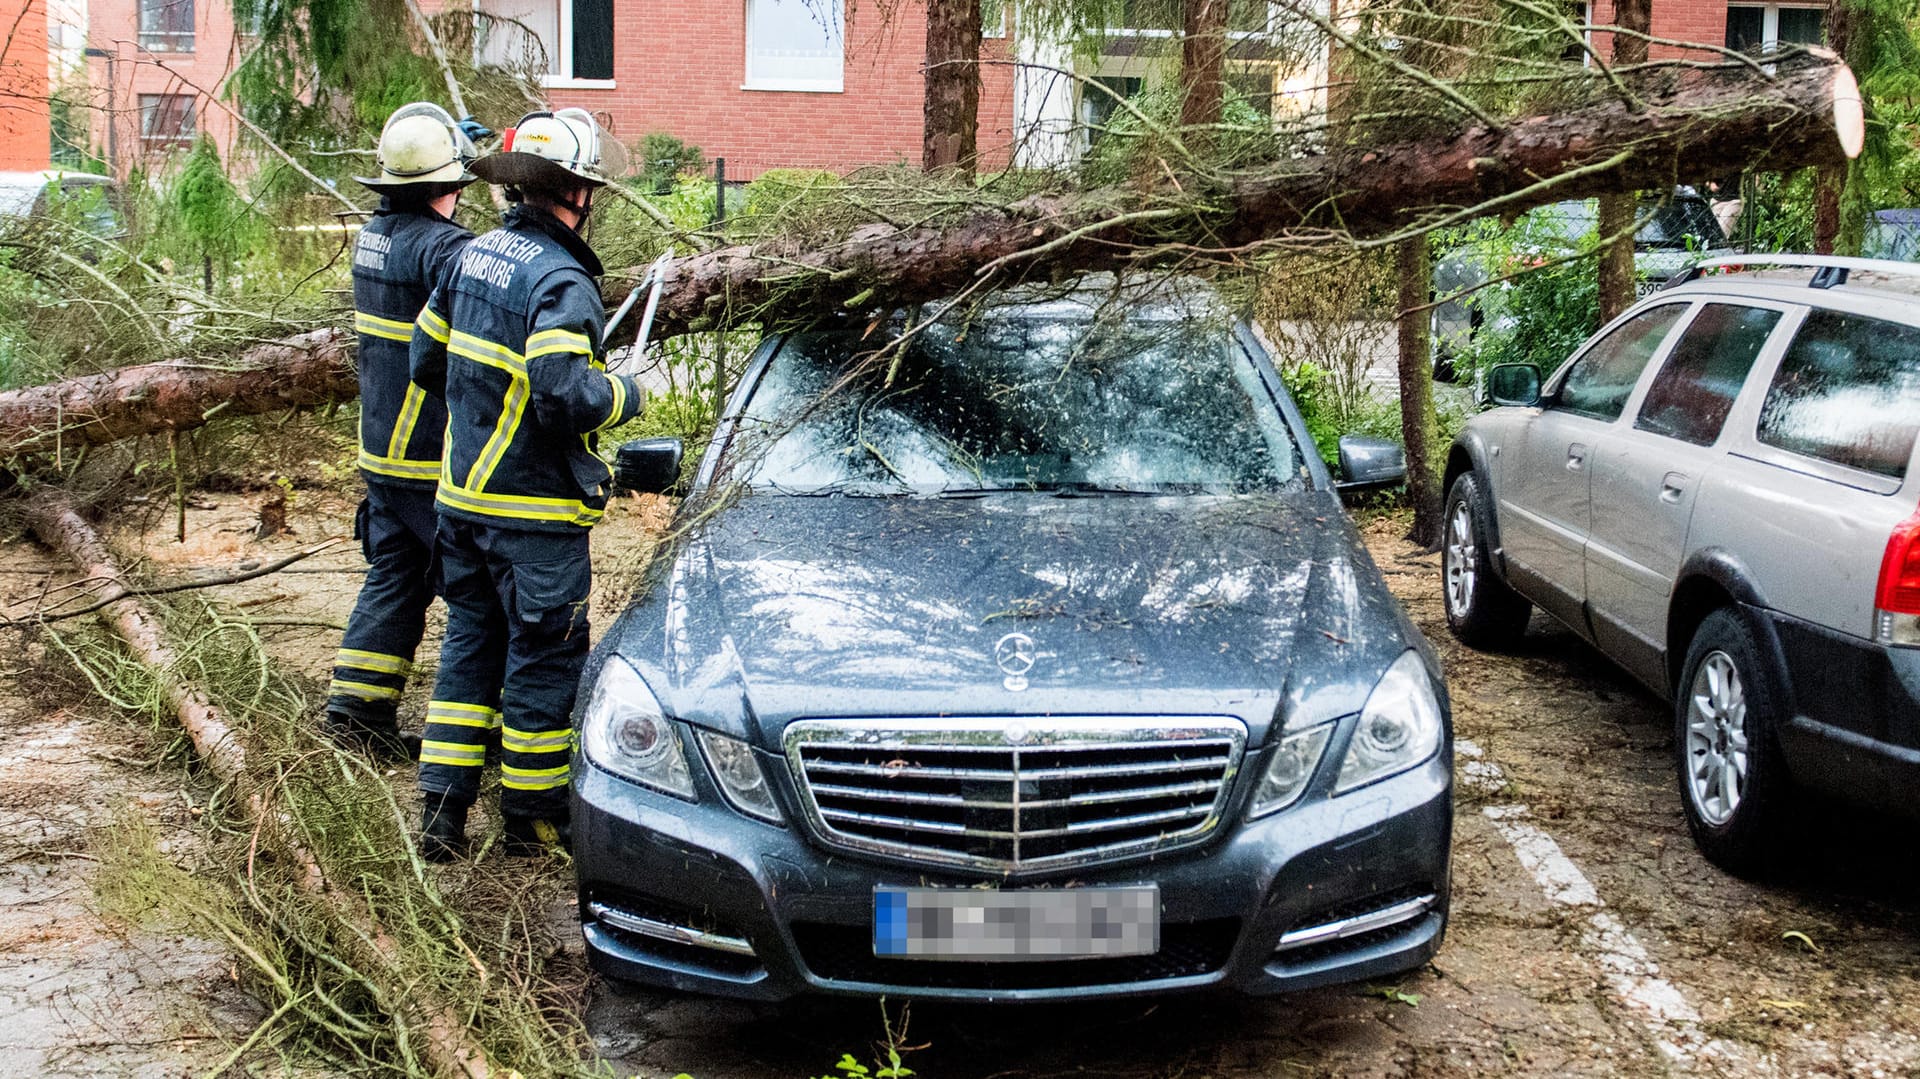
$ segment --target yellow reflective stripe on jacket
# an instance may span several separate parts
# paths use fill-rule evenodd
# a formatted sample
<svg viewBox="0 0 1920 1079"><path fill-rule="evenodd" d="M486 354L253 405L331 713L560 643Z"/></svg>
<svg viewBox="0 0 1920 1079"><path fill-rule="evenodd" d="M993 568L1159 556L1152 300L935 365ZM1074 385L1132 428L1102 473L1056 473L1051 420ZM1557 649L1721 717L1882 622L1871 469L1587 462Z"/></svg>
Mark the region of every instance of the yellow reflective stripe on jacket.
<svg viewBox="0 0 1920 1079"><path fill-rule="evenodd" d="M452 354L507 371L517 377L524 378L526 373L526 359L519 353L505 346L462 331L451 331L448 340L448 351Z"/></svg>
<svg viewBox="0 0 1920 1079"><path fill-rule="evenodd" d="M389 319L355 310L355 331L359 333L394 341L406 342L411 340L414 324L403 321Z"/></svg>
<svg viewBox="0 0 1920 1079"><path fill-rule="evenodd" d="M557 767L540 769L525 769L503 764L501 770L501 785L509 789L529 791L549 790L566 786L569 778L569 765L562 765Z"/></svg>
<svg viewBox="0 0 1920 1079"><path fill-rule="evenodd" d="M359 453L358 466L364 470L380 475L406 479L414 479L431 481L439 478L441 467L438 461L415 461L380 457L363 450Z"/></svg>
<svg viewBox="0 0 1920 1079"><path fill-rule="evenodd" d="M523 495L492 494L464 488L455 484L443 473L436 497L438 503L453 510L509 519L535 520L569 523L589 527L599 522L605 511L589 507L579 499L562 499Z"/></svg>
<svg viewBox="0 0 1920 1079"><path fill-rule="evenodd" d="M345 680L335 679L329 682L329 696L348 696L367 701L397 700L403 692L398 688Z"/></svg>
<svg viewBox="0 0 1920 1079"><path fill-rule="evenodd" d="M425 764L436 764L460 767L480 767L484 765L486 750L484 746L423 739L419 762Z"/></svg>
<svg viewBox="0 0 1920 1079"><path fill-rule="evenodd" d="M404 657L346 648L340 648L336 654L335 666L403 676L412 674L412 662Z"/></svg>
<svg viewBox="0 0 1920 1079"><path fill-rule="evenodd" d="M449 343L450 325L428 306L423 308L416 321L415 326L443 345Z"/></svg>
<svg viewBox="0 0 1920 1079"><path fill-rule="evenodd" d="M510 385L503 399L501 412L496 422L496 427L469 470L464 486L478 492L485 490L493 472L516 436L530 399L530 384L522 377L516 377Z"/></svg>
<svg viewBox="0 0 1920 1079"><path fill-rule="evenodd" d="M405 451L419 419L425 399L425 392L418 386L409 382L406 388L402 404L388 445L387 458L391 460L407 460Z"/></svg>
<svg viewBox="0 0 1920 1079"><path fill-rule="evenodd" d="M612 390L612 404L608 418L596 430L604 430L615 425L624 413L627 397L627 384L625 379L614 375L607 375Z"/></svg>
<svg viewBox="0 0 1920 1079"><path fill-rule="evenodd" d="M591 341L585 334L563 329L549 329L532 334L527 338L525 358L529 360L542 355L576 353L591 357L595 354Z"/></svg>
<svg viewBox="0 0 1920 1079"><path fill-rule="evenodd" d="M523 732L510 727L503 727L502 738L502 749L525 753L535 753L561 751L571 749L573 733L570 728L543 732Z"/></svg>

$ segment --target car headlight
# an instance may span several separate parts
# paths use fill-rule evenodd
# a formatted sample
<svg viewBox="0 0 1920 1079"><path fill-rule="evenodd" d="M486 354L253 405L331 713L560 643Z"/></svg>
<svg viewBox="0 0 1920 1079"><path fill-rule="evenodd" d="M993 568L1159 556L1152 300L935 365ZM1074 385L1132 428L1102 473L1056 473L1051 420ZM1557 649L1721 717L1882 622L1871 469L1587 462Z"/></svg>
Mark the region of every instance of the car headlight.
<svg viewBox="0 0 1920 1079"><path fill-rule="evenodd" d="M696 736L724 797L736 809L748 815L774 823L781 823L781 818L760 763L749 745L739 740L704 730L697 730Z"/></svg>
<svg viewBox="0 0 1920 1079"><path fill-rule="evenodd" d="M1336 786L1337 794L1407 769L1430 758L1439 747L1442 735L1441 709L1418 652L1407 651L1388 668L1369 695L1343 761Z"/></svg>
<svg viewBox="0 0 1920 1079"><path fill-rule="evenodd" d="M612 773L658 791L691 801L697 800L683 746L674 724L665 717L663 708L638 674L626 663L616 657L606 662L586 704L580 741L589 760Z"/></svg>
<svg viewBox="0 0 1920 1079"><path fill-rule="evenodd" d="M1300 797L1314 773L1334 728L1332 724L1325 724L1318 727L1288 735L1275 750L1262 777L1249 812L1250 818L1257 818L1289 806Z"/></svg>

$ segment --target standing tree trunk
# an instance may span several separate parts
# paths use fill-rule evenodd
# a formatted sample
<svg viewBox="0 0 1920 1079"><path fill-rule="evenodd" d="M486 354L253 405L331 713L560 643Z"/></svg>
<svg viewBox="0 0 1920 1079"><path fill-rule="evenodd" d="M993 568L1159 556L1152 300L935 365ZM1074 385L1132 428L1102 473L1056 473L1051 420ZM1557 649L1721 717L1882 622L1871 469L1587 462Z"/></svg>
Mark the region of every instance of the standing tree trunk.
<svg viewBox="0 0 1920 1079"><path fill-rule="evenodd" d="M1633 303L1635 289L1634 244L1633 230L1637 200L1631 193L1601 197L1598 201L1597 228L1601 238L1617 237L1606 242L1598 267L1599 322L1604 325ZM1611 61L1616 65L1644 63L1648 57L1648 42L1642 35L1651 33L1651 0L1617 0L1615 24L1631 34L1614 34Z"/></svg>
<svg viewBox="0 0 1920 1079"><path fill-rule="evenodd" d="M1430 259L1427 239L1423 234L1397 244L1398 295L1398 367L1403 438L1407 468L1407 491L1415 515L1408 539L1425 549L1435 549L1439 543L1442 512L1441 497L1432 458L1433 443L1437 440L1437 423L1433 405L1428 304L1429 298Z"/></svg>
<svg viewBox="0 0 1920 1079"><path fill-rule="evenodd" d="M1814 224L1814 249L1817 254L1832 255L1841 231L1841 207L1849 170L1846 165L1819 168L1815 174ZM1852 43L1852 25L1851 0L1829 0L1826 16L1826 34L1828 46L1845 60L1851 61L1848 48Z"/></svg>
<svg viewBox="0 0 1920 1079"><path fill-rule="evenodd" d="M1184 0L1180 79L1181 99L1180 123L1187 146L1197 156L1203 156L1211 149L1212 129L1222 121L1228 21L1228 0Z"/></svg>
<svg viewBox="0 0 1920 1079"><path fill-rule="evenodd" d="M925 48L925 85L923 135L923 169L930 172L951 167L970 177L976 169L978 112L980 93L979 51L982 31L981 0L928 0Z"/></svg>

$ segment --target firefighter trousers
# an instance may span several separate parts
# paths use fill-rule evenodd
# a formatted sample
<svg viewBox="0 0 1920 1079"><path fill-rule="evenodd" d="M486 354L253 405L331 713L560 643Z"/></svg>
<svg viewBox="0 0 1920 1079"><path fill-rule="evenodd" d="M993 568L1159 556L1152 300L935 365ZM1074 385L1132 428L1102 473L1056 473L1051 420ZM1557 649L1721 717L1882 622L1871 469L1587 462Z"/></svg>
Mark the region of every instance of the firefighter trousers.
<svg viewBox="0 0 1920 1079"><path fill-rule="evenodd" d="M355 531L369 568L336 656L326 709L361 727L393 726L398 705L424 632L426 612L435 595L434 538L437 522L433 491L369 482L367 496L358 509Z"/></svg>
<svg viewBox="0 0 1920 1079"><path fill-rule="evenodd" d="M573 744L572 709L589 645L588 601L590 588L589 540L586 531L546 532L498 527L443 515L439 522L437 551L449 617L420 757L419 789L465 805L477 800L488 728L501 724L501 809L504 814L565 821Z"/></svg>

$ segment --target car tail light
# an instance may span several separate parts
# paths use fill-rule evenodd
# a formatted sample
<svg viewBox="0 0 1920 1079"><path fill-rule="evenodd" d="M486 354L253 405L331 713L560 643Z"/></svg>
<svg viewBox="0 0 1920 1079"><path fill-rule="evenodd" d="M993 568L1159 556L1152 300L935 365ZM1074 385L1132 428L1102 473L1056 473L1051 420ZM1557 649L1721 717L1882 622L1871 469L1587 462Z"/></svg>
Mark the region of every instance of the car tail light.
<svg viewBox="0 0 1920 1079"><path fill-rule="evenodd" d="M1920 512L1897 525L1888 541L1879 576L1875 601L1875 636L1883 643L1899 645L1920 645Z"/></svg>

